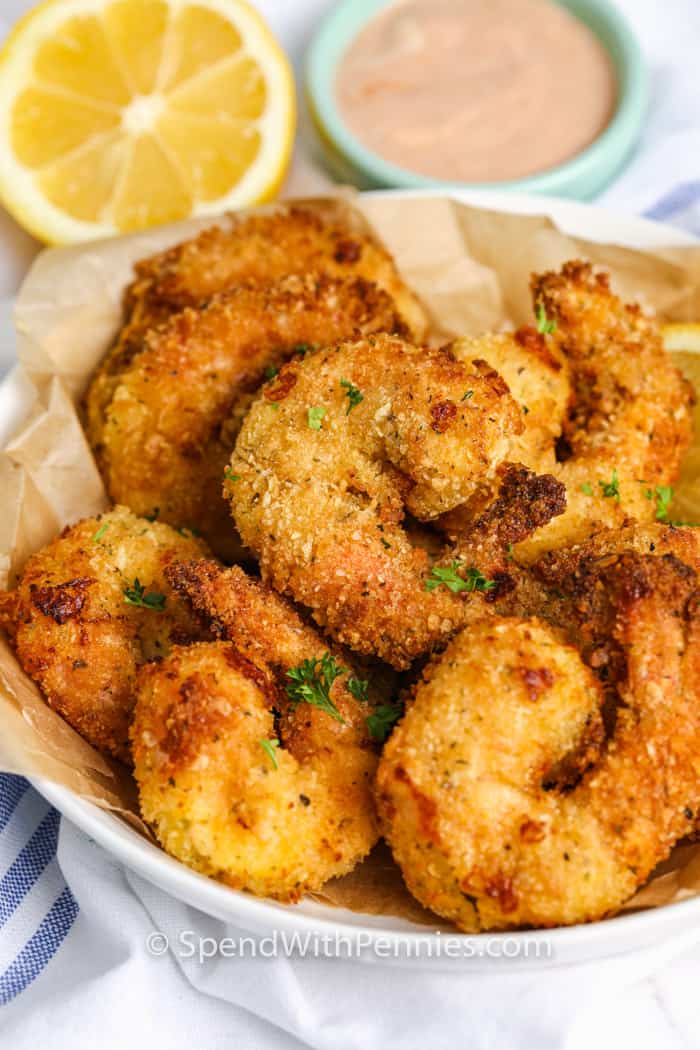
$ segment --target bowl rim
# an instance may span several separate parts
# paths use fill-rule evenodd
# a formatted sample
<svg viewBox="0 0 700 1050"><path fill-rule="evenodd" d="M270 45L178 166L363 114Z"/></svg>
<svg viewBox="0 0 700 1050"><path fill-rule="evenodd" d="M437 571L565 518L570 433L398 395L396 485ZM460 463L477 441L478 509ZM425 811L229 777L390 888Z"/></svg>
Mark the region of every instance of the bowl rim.
<svg viewBox="0 0 700 1050"><path fill-rule="evenodd" d="M419 173L393 163L362 144L344 122L335 97L335 75L343 53L364 26L384 9L403 0L340 0L321 22L306 51L303 77L305 96L316 131L347 164L372 184L369 188L437 189L447 191L459 189L509 191L555 195L590 196L610 181L633 147L642 129L649 96L648 71L638 39L625 18L610 0L553 0L588 25L602 43L614 66L618 84L618 98L614 113L609 123L592 143L569 160L538 173L513 179L489 182L465 182L441 179ZM616 50L614 54L597 29L581 16L585 13L606 31ZM577 191L572 186L587 181L592 184L585 192Z"/></svg>

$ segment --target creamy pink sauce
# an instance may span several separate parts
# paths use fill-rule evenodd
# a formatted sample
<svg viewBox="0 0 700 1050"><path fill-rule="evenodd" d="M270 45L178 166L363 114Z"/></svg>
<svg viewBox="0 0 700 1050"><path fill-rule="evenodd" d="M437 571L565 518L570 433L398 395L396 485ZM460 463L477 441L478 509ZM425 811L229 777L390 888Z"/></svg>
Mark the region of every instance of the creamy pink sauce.
<svg viewBox="0 0 700 1050"><path fill-rule="evenodd" d="M609 123L616 103L616 78L609 56L591 30L551 0L400 0L370 21L354 40L341 60L336 83L337 100L344 121L362 143L389 161L427 176L460 181L499 181L541 172L574 156L591 143Z"/></svg>

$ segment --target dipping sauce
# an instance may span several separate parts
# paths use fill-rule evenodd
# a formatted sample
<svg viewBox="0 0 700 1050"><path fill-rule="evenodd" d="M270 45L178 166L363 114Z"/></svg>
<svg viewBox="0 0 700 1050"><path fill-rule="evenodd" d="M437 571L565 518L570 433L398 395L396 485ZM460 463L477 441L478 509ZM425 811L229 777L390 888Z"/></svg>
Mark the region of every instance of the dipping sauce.
<svg viewBox="0 0 700 1050"><path fill-rule="evenodd" d="M471 182L496 182L539 173L572 158L597 138L612 118L616 101L616 77L609 55L592 31L570 13L549 0L401 0L372 19L353 41L340 62L336 84L337 102L346 125L364 145L388 161L418 173L440 179Z"/></svg>

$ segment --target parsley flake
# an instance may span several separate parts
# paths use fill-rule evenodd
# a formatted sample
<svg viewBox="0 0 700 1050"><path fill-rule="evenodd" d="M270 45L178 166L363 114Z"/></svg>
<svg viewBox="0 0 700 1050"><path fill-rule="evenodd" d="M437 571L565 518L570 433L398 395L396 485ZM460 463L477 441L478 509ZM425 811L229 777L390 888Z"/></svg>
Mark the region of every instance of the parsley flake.
<svg viewBox="0 0 700 1050"><path fill-rule="evenodd" d="M224 471L224 477L226 481L233 482L240 480L240 475L234 474L230 466L227 466Z"/></svg>
<svg viewBox="0 0 700 1050"><path fill-rule="evenodd" d="M367 695L369 683L367 680L361 680L353 676L347 680L347 687L352 696L361 701L367 701L368 697Z"/></svg>
<svg viewBox="0 0 700 1050"><path fill-rule="evenodd" d="M304 343L300 343L294 347L292 352L299 354L303 356L312 351L315 348L310 344Z"/></svg>
<svg viewBox="0 0 700 1050"><path fill-rule="evenodd" d="M269 758L276 770L278 767L277 757L275 751L280 745L279 739L274 738L272 739L260 739L258 742Z"/></svg>
<svg viewBox="0 0 700 1050"><path fill-rule="evenodd" d="M425 590L432 591L443 584L454 593L464 591L471 592L478 591L485 592L493 589L496 585L495 581L487 579L479 570L473 567L467 569L465 578L459 575L460 562L455 559L449 567L433 567L431 571L432 579L425 580Z"/></svg>
<svg viewBox="0 0 700 1050"><path fill-rule="evenodd" d="M539 333L547 335L548 334L553 334L557 328L557 323L555 319L548 319L545 308L543 303L540 302L537 307L536 313L537 323L537 329Z"/></svg>
<svg viewBox="0 0 700 1050"><path fill-rule="evenodd" d="M153 509L152 513L148 515L145 515L145 519L150 522L154 522L158 519L160 511L160 507L156 505Z"/></svg>
<svg viewBox="0 0 700 1050"><path fill-rule="evenodd" d="M166 595L155 592L146 592L145 586L141 584L138 578L134 579L133 587L126 587L123 592L126 604L137 606L160 612L165 610Z"/></svg>
<svg viewBox="0 0 700 1050"><path fill-rule="evenodd" d="M92 542L97 543L104 535L110 526L110 522L104 522L98 529L92 537Z"/></svg>
<svg viewBox="0 0 700 1050"><path fill-rule="evenodd" d="M264 377L266 381L269 381L277 376L279 372L279 368L273 365L268 365L264 371Z"/></svg>
<svg viewBox="0 0 700 1050"><path fill-rule="evenodd" d="M307 418L309 428L315 431L320 431L323 418L324 418L328 411L325 408L318 406L313 406L308 409Z"/></svg>
<svg viewBox="0 0 700 1050"><path fill-rule="evenodd" d="M614 498L619 505L620 499L619 480L616 467L612 473L612 477L610 482L598 481L598 484L601 489L603 497L608 498Z"/></svg>
<svg viewBox="0 0 700 1050"><path fill-rule="evenodd" d="M462 397L461 400L462 401L468 400L472 398L474 393L473 389L468 389Z"/></svg>
<svg viewBox="0 0 700 1050"><path fill-rule="evenodd" d="M337 721L344 723L343 719L330 697L330 690L335 679L345 673L345 669L341 667L330 653L326 652L319 660L307 659L298 666L287 671L287 677L292 680L286 687L286 692L292 704L309 703L324 711Z"/></svg>
<svg viewBox="0 0 700 1050"><path fill-rule="evenodd" d="M580 486L581 492L589 496L593 496L593 488L590 483L586 482Z"/></svg>
<svg viewBox="0 0 700 1050"><path fill-rule="evenodd" d="M382 743L386 741L395 723L401 718L403 711L401 705L388 704L376 707L371 715L366 718L366 723L369 734L372 739Z"/></svg>
<svg viewBox="0 0 700 1050"><path fill-rule="evenodd" d="M669 513L670 505L673 499L673 488L670 486L655 486L653 494L656 499L656 520L662 522L669 522ZM649 490L646 498L652 499L652 494Z"/></svg>
<svg viewBox="0 0 700 1050"><path fill-rule="evenodd" d="M363 401L364 397L358 387L348 380L340 378L340 386L345 389L345 395L348 399L348 406L346 411L346 415L349 415L353 408L355 407Z"/></svg>

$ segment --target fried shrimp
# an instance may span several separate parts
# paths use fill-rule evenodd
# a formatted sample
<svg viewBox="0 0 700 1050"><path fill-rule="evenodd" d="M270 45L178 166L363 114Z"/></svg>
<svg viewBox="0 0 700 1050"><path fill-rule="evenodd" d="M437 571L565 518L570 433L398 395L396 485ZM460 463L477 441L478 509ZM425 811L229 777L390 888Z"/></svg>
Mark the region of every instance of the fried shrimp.
<svg viewBox="0 0 700 1050"><path fill-rule="evenodd" d="M696 571L675 558L627 554L601 560L588 581L597 585L586 615L597 644L572 646L559 631L539 621L514 618L485 621L456 637L425 673L406 714L386 746L376 778L381 825L412 893L425 905L466 931L569 924L599 919L618 910L694 824L700 801L700 621ZM619 700L606 735L603 700L612 689ZM595 667L604 642L610 652L599 680L581 656Z"/></svg>
<svg viewBox="0 0 700 1050"><path fill-rule="evenodd" d="M442 545L434 562L425 548L413 545L403 521L406 513L427 523L466 501L482 502L483 492L501 484L498 468L509 460L513 439L521 432L521 413L499 375L483 364L459 364L447 350L421 350L391 336L382 335L324 350L286 365L252 406L239 435L226 488L241 539L258 556L264 579L305 606L332 637L363 653L374 654L399 669L446 639L465 621L469 592L477 590L479 604L494 583L482 577L484 567L460 562L459 544ZM562 512L555 498L550 513Z"/></svg>
<svg viewBox="0 0 700 1050"><path fill-rule="evenodd" d="M146 333L186 307L197 307L214 295L251 279L266 284L291 274L322 273L340 279L360 277L375 284L390 296L413 337L420 341L426 330L426 317L415 296L403 282L390 255L372 235L359 233L340 223L325 223L317 214L300 206L240 219L229 217L225 228L216 226L167 250L135 264L136 279L127 287L124 298L124 324L114 347L99 370L88 393L86 408L89 433L100 432L105 411L112 399L119 376L141 349Z"/></svg>
<svg viewBox="0 0 700 1050"><path fill-rule="evenodd" d="M172 643L207 637L185 603L180 601L163 574L167 565L178 558L191 559L207 553L204 545L192 537L180 534L168 526L138 518L125 508L118 507L108 513L79 522L29 559L16 589L0 595L0 623L8 632L24 670L40 685L49 705L96 748L129 762L128 734L137 669L144 661L166 655Z"/></svg>
<svg viewBox="0 0 700 1050"><path fill-rule="evenodd" d="M233 558L240 552L221 491L225 469L243 413L267 372L272 374L287 357L314 345L375 331L403 329L390 297L361 278L346 280L309 275L286 277L274 285L243 284L214 298L203 309L187 309L146 337L142 350L120 375L99 430L91 435L110 497L143 514L159 513L161 519L176 525L195 526L219 554Z"/></svg>
<svg viewBox="0 0 700 1050"><path fill-rule="evenodd" d="M516 554L530 561L542 551L584 540L596 524L619 528L629 516L643 521L653 519L657 507L647 494L674 481L692 436L691 411L693 392L665 352L657 323L636 305L623 304L610 290L607 274L595 274L588 264L570 261L559 272L533 277L532 288L534 304L555 331L545 339L560 348L571 374L572 399L558 447L559 465L552 471L567 487L567 512L523 545Z"/></svg>
<svg viewBox="0 0 700 1050"><path fill-rule="evenodd" d="M174 650L168 659L141 670L132 739L142 812L165 849L185 863L236 888L283 900L298 900L305 892L317 890L330 878L349 872L371 849L378 835L372 787L377 758L367 730L371 684L359 678L357 669L345 651L333 650L282 598L235 567L225 571L210 561L173 567L170 579L212 623L222 640Z"/></svg>

